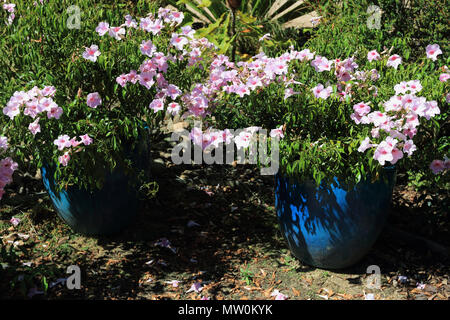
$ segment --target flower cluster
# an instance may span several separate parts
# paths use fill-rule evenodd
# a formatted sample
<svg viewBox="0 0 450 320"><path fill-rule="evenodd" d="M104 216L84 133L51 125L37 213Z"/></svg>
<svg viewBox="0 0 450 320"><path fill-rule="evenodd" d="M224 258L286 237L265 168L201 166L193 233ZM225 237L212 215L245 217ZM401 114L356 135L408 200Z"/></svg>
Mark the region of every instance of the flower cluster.
<svg viewBox="0 0 450 320"><path fill-rule="evenodd" d="M70 150L65 151L63 155L58 158L60 165L67 166L70 159L70 154L74 152L80 152L80 148L76 148L82 144L86 146L90 145L94 140L87 134L80 136L80 141L77 140L77 137L70 138L68 135L60 135L53 143L57 146L59 151L64 151L67 147Z"/></svg>
<svg viewBox="0 0 450 320"><path fill-rule="evenodd" d="M6 185L10 184L12 182L12 178L14 171L18 169L18 164L13 161L9 156L1 160L2 153L5 153L9 147L7 138L3 136L0 136L0 201L4 193L5 193L4 189Z"/></svg>
<svg viewBox="0 0 450 320"><path fill-rule="evenodd" d="M420 92L422 88L420 81L416 80L412 80L407 82L402 82L394 86L396 94L383 104L384 108L384 112L378 110L371 112L371 107L367 104L363 102L353 105L354 112L351 117L358 124L372 124L371 137L373 138L366 137L361 144L358 150L360 152L364 152L369 149L375 148L373 158L378 161L381 165L385 165L386 161L394 164L406 154L409 156L417 149L412 139L416 135L418 126L420 125L420 118L422 117L428 120L441 112L436 101L427 101L426 98L416 96L416 93ZM387 135L380 143L374 143L372 139L380 139Z"/></svg>
<svg viewBox="0 0 450 320"><path fill-rule="evenodd" d="M53 119L51 118L59 119L63 113L63 109L56 104L53 99L56 89L51 86L45 86L42 90L35 86L30 90L26 92L24 91L16 91L10 99L6 106L3 109L3 113L8 116L12 120L21 113L22 106L23 108L23 114L37 120L29 130L35 135L38 132L40 132L39 120L39 116L45 112L47 119Z"/></svg>
<svg viewBox="0 0 450 320"><path fill-rule="evenodd" d="M16 91L3 109L3 113L12 120L23 112L23 115L30 117L33 121L29 123L28 128L29 132L34 136L41 132L41 126L39 121L43 118L59 120L63 113L63 110L53 99L57 90L52 86L46 86L40 89L36 86L28 91ZM71 148L79 146L81 144L88 145L92 143L92 140L87 134L80 136L81 141L77 141L76 137L71 139L66 135L61 135L53 143L58 146L58 150L62 151L65 148ZM59 162L66 167L70 159L71 149L59 157ZM94 107L98 105L97 96L94 95L94 102L89 106ZM6 149L7 145L7 141L3 139L0 148ZM4 163L12 165L11 159ZM88 106L89 104L89 95L88 97Z"/></svg>
<svg viewBox="0 0 450 320"><path fill-rule="evenodd" d="M197 86L192 90L184 94L180 87L168 81L165 76L168 71L170 63L175 63L187 60L189 66L203 67L198 63L203 60L202 55L208 50L216 47L205 38L199 39L194 38L195 31L189 26L180 27L179 33L171 32L167 52L161 52L163 48L158 48L154 40L143 40L140 46L140 51L146 58L137 70L131 70L118 76L115 81L123 88L129 83L141 85L148 90L155 89L156 93L148 107L155 113L163 110L172 115L180 113L183 107L195 115L204 115L209 102L205 95L201 86ZM133 28L150 33L154 36L162 35L162 31L168 26L167 30L171 30L183 22L184 16L181 12L160 8L157 15L150 14L144 18L140 18L139 24L130 16L125 16L126 22L120 27L110 27L107 22L101 22L96 29L100 36L107 34L119 40L118 36L127 33L123 27ZM83 57L95 62L96 57L100 55L97 45L93 45L84 52Z"/></svg>
<svg viewBox="0 0 450 320"><path fill-rule="evenodd" d="M16 5L12 3L5 3L3 5L3 9L9 13L9 16L6 22L7 25L11 25L15 18L15 9ZM4 1L6 2L6 0Z"/></svg>

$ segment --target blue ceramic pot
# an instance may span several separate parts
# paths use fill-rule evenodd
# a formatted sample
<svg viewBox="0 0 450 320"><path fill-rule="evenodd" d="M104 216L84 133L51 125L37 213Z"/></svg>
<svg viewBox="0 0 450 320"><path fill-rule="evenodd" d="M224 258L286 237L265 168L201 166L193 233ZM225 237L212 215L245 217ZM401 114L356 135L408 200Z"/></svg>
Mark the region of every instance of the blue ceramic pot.
<svg viewBox="0 0 450 320"><path fill-rule="evenodd" d="M373 182L369 178L359 182L353 189L348 190L335 178L333 184L322 183L318 188L313 181L293 181L279 175L275 176L276 181L275 200L279 224L290 249L297 258L308 265L326 269L338 269L350 266L359 261L370 249L379 235L386 221L396 177L395 167L386 167L384 171L384 178Z"/></svg>
<svg viewBox="0 0 450 320"><path fill-rule="evenodd" d="M54 176L55 169L48 165L44 165L41 170L44 185L59 216L76 232L86 235L108 235L120 232L134 221L137 211L139 202L137 190L129 186L130 179L134 179L132 176L128 176L119 170L116 170L111 173L105 169L105 178L102 190L89 191L72 186L59 192L56 188L56 182ZM151 158L148 145L141 143L138 150L133 152L134 164L141 169L149 169Z"/></svg>

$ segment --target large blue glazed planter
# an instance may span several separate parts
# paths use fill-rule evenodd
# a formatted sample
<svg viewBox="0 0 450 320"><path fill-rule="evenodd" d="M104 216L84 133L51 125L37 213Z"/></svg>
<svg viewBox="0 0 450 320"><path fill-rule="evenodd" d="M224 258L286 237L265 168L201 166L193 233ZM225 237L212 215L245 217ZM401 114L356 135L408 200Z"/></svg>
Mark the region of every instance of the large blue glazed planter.
<svg viewBox="0 0 450 320"><path fill-rule="evenodd" d="M118 169L112 172L105 170L104 174L105 178L102 189L93 191L88 191L75 186L71 186L61 191L56 190L56 183L54 175L55 169L48 165L44 165L41 169L42 178L45 187L59 216L75 231L82 234L92 236L109 235L117 233L130 225L134 220L138 211L139 199L137 190L129 186L130 179L134 176L128 176ZM135 165L140 168L148 168L150 164L151 158L148 146L142 143L139 147L139 152L135 151L133 155Z"/></svg>
<svg viewBox="0 0 450 320"><path fill-rule="evenodd" d="M300 261L312 266L327 269L339 269L348 267L359 261L370 249L379 235L386 221L396 177L395 166L384 168L384 178L371 182L370 178L361 181L353 189L348 190L335 178L332 184L322 182L318 188L313 181L294 181L280 175L276 176L275 202L280 227L291 251Z"/></svg>

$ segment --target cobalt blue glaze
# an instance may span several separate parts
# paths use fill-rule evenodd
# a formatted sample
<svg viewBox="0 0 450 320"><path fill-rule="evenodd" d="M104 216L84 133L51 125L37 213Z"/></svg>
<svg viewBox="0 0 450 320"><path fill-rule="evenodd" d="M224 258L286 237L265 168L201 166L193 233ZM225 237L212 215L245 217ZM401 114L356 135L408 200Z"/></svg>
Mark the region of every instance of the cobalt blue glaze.
<svg viewBox="0 0 450 320"><path fill-rule="evenodd" d="M55 169L48 165L44 165L41 170L44 185L59 216L76 232L87 235L108 235L118 233L128 226L133 222L137 212L139 201L137 191L128 185L131 177L118 170L111 172L105 170L105 180L102 189L93 191L89 191L72 186L57 192L54 175ZM144 169L149 167L151 158L148 146L145 146L143 153L142 143L139 147L140 150L133 155L135 165L140 168Z"/></svg>
<svg viewBox="0 0 450 320"><path fill-rule="evenodd" d="M388 167L384 169L385 177L372 183L369 178L360 182L352 189L348 191L335 177L331 185L324 182L317 188L314 182L291 181L279 175L276 176L275 200L279 224L290 249L297 258L308 265L326 269L338 269L350 266L359 261L370 249L379 235L386 221L396 177L395 167Z"/></svg>

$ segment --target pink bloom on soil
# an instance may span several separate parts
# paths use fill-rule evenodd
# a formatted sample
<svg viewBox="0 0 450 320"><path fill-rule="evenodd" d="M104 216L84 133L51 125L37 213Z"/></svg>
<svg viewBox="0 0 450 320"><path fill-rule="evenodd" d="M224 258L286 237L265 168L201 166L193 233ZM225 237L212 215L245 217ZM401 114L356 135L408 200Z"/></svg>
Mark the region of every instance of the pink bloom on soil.
<svg viewBox="0 0 450 320"><path fill-rule="evenodd" d="M271 294L271 296L275 297L275 300L287 300L288 298L288 296L283 294L280 292L278 291L280 290L275 289Z"/></svg>
<svg viewBox="0 0 450 320"><path fill-rule="evenodd" d="M13 217L10 219L10 223L15 227L19 224L21 220L18 218Z"/></svg>

